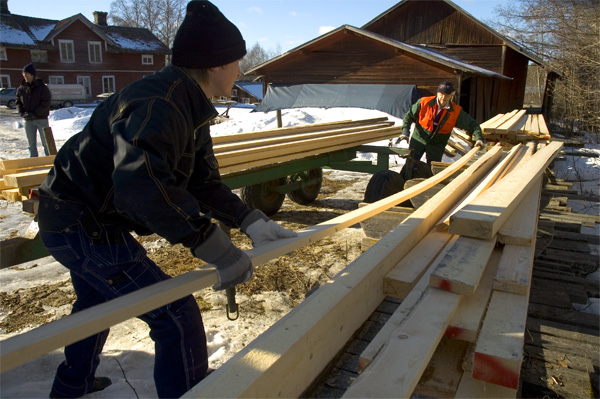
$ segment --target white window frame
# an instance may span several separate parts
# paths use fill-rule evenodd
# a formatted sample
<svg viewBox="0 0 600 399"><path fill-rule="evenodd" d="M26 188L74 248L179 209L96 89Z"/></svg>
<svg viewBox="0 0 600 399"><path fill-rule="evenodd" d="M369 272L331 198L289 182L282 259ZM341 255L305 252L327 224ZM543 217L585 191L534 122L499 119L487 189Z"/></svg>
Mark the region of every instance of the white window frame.
<svg viewBox="0 0 600 399"><path fill-rule="evenodd" d="M153 55L149 54L142 54L142 65L154 65L154 60Z"/></svg>
<svg viewBox="0 0 600 399"><path fill-rule="evenodd" d="M102 83L103 93L114 93L116 90L116 83L115 76L113 75L104 75L106 76L102 76ZM113 87L108 87L111 86Z"/></svg>
<svg viewBox="0 0 600 399"><path fill-rule="evenodd" d="M47 63L48 61L48 52L45 50L30 50L31 61L35 63Z"/></svg>
<svg viewBox="0 0 600 399"><path fill-rule="evenodd" d="M0 60L4 60L4 61L8 60L7 55L6 47L0 46Z"/></svg>
<svg viewBox="0 0 600 399"><path fill-rule="evenodd" d="M250 98L245 97L244 99L243 97L243 103L246 104L250 104Z"/></svg>
<svg viewBox="0 0 600 399"><path fill-rule="evenodd" d="M102 63L102 42L98 41L88 41L88 58L90 63L94 64L98 64Z"/></svg>
<svg viewBox="0 0 600 399"><path fill-rule="evenodd" d="M51 84L65 84L64 81L64 76L54 75L50 75L48 78L48 83Z"/></svg>
<svg viewBox="0 0 600 399"><path fill-rule="evenodd" d="M75 59L74 42L73 40L59 40L59 48L60 58L61 62L66 63L75 63Z"/></svg>
<svg viewBox="0 0 600 399"><path fill-rule="evenodd" d="M77 83L82 85L85 89L87 97L91 97L92 95L91 82L91 77L89 76L77 76Z"/></svg>
<svg viewBox="0 0 600 399"><path fill-rule="evenodd" d="M3 88L9 88L13 87L11 85L10 75L6 75L2 74L1 76L0 74L0 86Z"/></svg>

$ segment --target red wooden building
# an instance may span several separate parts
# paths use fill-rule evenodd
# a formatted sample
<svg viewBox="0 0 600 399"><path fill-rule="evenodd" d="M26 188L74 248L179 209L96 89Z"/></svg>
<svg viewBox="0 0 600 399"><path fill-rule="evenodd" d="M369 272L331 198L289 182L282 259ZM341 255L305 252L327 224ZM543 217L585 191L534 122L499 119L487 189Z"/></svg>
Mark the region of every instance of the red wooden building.
<svg viewBox="0 0 600 399"><path fill-rule="evenodd" d="M0 0L0 83L2 87L18 87L22 81L21 69L29 63L33 62L37 70L37 77L42 79L44 83L63 84L82 84L91 99L102 93L110 93L118 90L132 82L161 69L166 65L166 57L171 51L147 29L115 26L107 26L107 12L95 12L93 23L80 14L58 21L11 14L8 8L7 0Z"/></svg>

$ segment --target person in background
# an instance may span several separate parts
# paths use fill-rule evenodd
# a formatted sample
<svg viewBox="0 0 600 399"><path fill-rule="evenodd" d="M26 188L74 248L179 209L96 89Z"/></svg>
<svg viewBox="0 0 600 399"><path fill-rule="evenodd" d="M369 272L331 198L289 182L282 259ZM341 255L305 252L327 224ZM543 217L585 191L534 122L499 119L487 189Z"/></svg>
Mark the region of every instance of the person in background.
<svg viewBox="0 0 600 399"><path fill-rule="evenodd" d="M434 161L441 161L451 133L454 127L466 130L475 140L475 146L483 147L484 143L481 129L478 123L472 118L458 105L452 101L455 91L453 84L447 80L439 84L436 96L424 97L417 101L404 116L402 134L395 142L396 146L403 140L408 141L411 126L414 122L415 126L408 148L413 150L413 158L418 162L425 153L429 165Z"/></svg>
<svg viewBox="0 0 600 399"><path fill-rule="evenodd" d="M48 118L50 110L51 98L51 92L41 79L36 79L36 69L34 64L30 63L23 68L22 73L24 80L16 92L16 103L19 113L24 119L24 126L27 138L30 157L38 157L37 140L37 134L39 133L44 150L45 156L49 155L49 153L44 134L43 128L49 127Z"/></svg>
<svg viewBox="0 0 600 399"><path fill-rule="evenodd" d="M155 233L171 242L188 247L193 255L216 267L219 281L214 289L223 290L248 281L254 272L249 255L235 246L213 218L232 228L239 228L250 237L255 248L279 239L298 235L271 220L259 210L251 209L221 181L210 134L210 120L219 115L209 99L213 96L228 96L240 72L239 63L246 53L245 43L239 30L210 1L194 0L188 3L186 15L175 36L172 51L172 63L153 75L142 78L114 94L99 105L82 131L72 137L61 147L45 182L41 185L38 218L41 239L51 255L70 270L72 282L77 297L71 312L80 311L170 278L147 255L145 250L130 232L141 234ZM154 380L159 398L178 398L206 376L208 365L207 342L200 310L193 295L189 295L138 317L150 326L150 336L155 342ZM109 329L65 347L65 362L59 365L50 394L51 398L79 397L108 387L112 383L108 377L95 377L101 354Z"/></svg>

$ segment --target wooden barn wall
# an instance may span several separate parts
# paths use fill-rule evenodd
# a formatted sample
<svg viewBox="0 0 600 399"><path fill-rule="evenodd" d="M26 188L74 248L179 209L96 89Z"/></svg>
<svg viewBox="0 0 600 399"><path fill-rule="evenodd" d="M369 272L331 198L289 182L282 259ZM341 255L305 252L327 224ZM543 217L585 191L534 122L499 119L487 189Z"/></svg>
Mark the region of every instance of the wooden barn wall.
<svg viewBox="0 0 600 399"><path fill-rule="evenodd" d="M343 34L343 40L332 40L327 43L322 43L300 53L288 56L277 63L265 67L257 72L264 76L263 81L267 84L337 83L344 84L411 84L429 86L435 86L442 80L454 80L456 75L450 70L444 70L430 63L410 57L387 46L357 36L353 34Z"/></svg>
<svg viewBox="0 0 600 399"><path fill-rule="evenodd" d="M527 76L527 68L529 60L523 55L509 48L506 51L503 74L513 79L510 81L502 81L501 85L500 94L501 101L498 106L498 112L502 113L511 111L518 108L522 108L524 101Z"/></svg>
<svg viewBox="0 0 600 399"><path fill-rule="evenodd" d="M444 53L450 56L464 61L470 64L501 74L503 73L502 56L503 46L450 46L442 48L436 48L436 50Z"/></svg>
<svg viewBox="0 0 600 399"><path fill-rule="evenodd" d="M456 11L453 7L442 1L418 1L408 1L384 17L370 25L362 27L365 29L399 41L414 44L502 44L499 39L470 18Z"/></svg>

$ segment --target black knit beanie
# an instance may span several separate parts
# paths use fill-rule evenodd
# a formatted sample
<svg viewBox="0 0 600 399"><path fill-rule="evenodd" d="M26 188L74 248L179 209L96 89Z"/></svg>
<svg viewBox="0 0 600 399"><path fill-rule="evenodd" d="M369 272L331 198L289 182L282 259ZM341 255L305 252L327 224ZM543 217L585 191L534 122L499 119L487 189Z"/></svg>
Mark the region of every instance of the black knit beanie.
<svg viewBox="0 0 600 399"><path fill-rule="evenodd" d="M27 72L34 76L36 76L36 69L33 63L29 63L31 64L26 65L22 70L23 73Z"/></svg>
<svg viewBox="0 0 600 399"><path fill-rule="evenodd" d="M193 0L188 3L186 15L175 36L172 49L172 64L177 66L191 68L206 68L225 65L244 57L246 53L245 42L239 30L211 2L204 0Z"/></svg>

